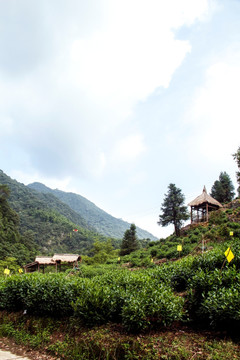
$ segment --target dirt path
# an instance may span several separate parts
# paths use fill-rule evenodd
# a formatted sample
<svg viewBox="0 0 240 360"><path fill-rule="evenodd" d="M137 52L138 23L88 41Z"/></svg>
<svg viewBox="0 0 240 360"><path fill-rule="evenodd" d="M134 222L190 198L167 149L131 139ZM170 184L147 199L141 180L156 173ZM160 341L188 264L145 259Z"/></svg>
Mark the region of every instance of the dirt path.
<svg viewBox="0 0 240 360"><path fill-rule="evenodd" d="M61 359L52 356L43 352L42 354L41 352L34 350L30 350L26 348L23 346L15 344L14 341L11 340L7 338L0 338L0 360L53 360L59 360Z"/></svg>
<svg viewBox="0 0 240 360"><path fill-rule="evenodd" d="M24 356L24 357L20 355L16 355L8 351L6 351L0 350L0 360L12 360L16 359L17 360L17 359L22 360L30 360L30 358Z"/></svg>

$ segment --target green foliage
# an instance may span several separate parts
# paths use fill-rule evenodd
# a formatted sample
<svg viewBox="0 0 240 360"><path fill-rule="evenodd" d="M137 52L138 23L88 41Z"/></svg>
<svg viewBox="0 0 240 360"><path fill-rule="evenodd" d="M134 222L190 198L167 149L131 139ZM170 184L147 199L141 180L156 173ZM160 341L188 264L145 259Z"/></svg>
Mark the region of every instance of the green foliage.
<svg viewBox="0 0 240 360"><path fill-rule="evenodd" d="M190 360L194 355L194 359L201 360L211 359L214 360L221 360L238 359L240 348L238 343L225 336L221 338L215 336L211 336L210 332L189 331L177 329L168 329L154 333L146 332L138 336L134 334L126 334L118 327L107 324L103 326L89 329L79 326L75 320L69 318L58 320L45 317L43 318L25 315L24 316L20 313L14 315L3 312L0 315L0 337L9 337L13 339L15 343L23 345L27 350L36 349L45 358L54 357L71 360L135 360L139 359L148 360L162 360L166 359L177 360Z"/></svg>
<svg viewBox="0 0 240 360"><path fill-rule="evenodd" d="M189 214L187 211L187 207L183 205L184 203L184 196L179 188L176 187L175 184L170 184L168 187L168 194L165 195L164 201L161 208L162 214L159 215L159 220L158 224L164 226L166 226L170 224L173 224L175 229L175 233L178 237L180 234L180 229L182 225L185 220L189 219Z"/></svg>
<svg viewBox="0 0 240 360"><path fill-rule="evenodd" d="M88 253L95 241L103 241L107 240L104 236L97 234L86 222L82 217L52 194L43 194L38 192L23 185L12 179L0 171L1 196L0 203L0 258L12 256L16 257L19 264L25 264L33 261L37 253L47 254L50 255L55 252L62 253L74 252L84 254ZM71 230L78 229L76 233ZM9 205L7 201L9 195Z"/></svg>
<svg viewBox="0 0 240 360"><path fill-rule="evenodd" d="M209 271L199 270L191 279L188 286L189 287L188 300L189 314L193 320L208 326L224 326L226 329L234 325L238 326L240 325L239 306L239 290L240 278L239 271L234 267L222 270L216 269Z"/></svg>
<svg viewBox="0 0 240 360"><path fill-rule="evenodd" d="M239 283L236 285L231 285L231 287L220 287L222 288L212 290L208 292L206 298L204 298L198 311L198 316L199 316L206 321L208 321L211 327L225 329L239 328L240 324L240 288Z"/></svg>
<svg viewBox="0 0 240 360"><path fill-rule="evenodd" d="M77 214L81 216L82 220L84 219L86 226L82 225L84 227L94 230L105 237L110 237L118 239L121 239L124 233L130 224L120 219L118 219L110 215L82 196L77 194L64 192L57 189L53 190L40 183L34 183L29 185L29 188L34 189L40 193L42 193L46 196L50 195L52 199L56 198L60 200L60 202L65 204L74 211L75 215ZM148 232L138 227L137 228L137 234L140 239L145 239L149 238L154 239L154 236ZM78 222L74 220L75 223L78 224Z"/></svg>
<svg viewBox="0 0 240 360"><path fill-rule="evenodd" d="M10 206L8 200L10 193L9 188L5 185L0 185L0 257L0 261L4 261L4 259L11 257L15 257L19 265L24 264L25 260L30 260L32 256L36 253L36 246L28 236L28 234L21 235L19 231L19 218L17 214ZM2 274L1 267L5 265L0 262L0 275Z"/></svg>
<svg viewBox="0 0 240 360"><path fill-rule="evenodd" d="M135 224L131 224L130 229L129 229L125 231L121 246L120 253L121 256L130 254L132 252L138 249L139 245L137 239L136 232L136 228Z"/></svg>
<svg viewBox="0 0 240 360"><path fill-rule="evenodd" d="M0 260L0 277L4 275L4 271L5 269L9 269L10 270L10 274L16 274L20 268L19 264L17 263L17 259L12 257L8 257L3 260Z"/></svg>
<svg viewBox="0 0 240 360"><path fill-rule="evenodd" d="M211 196L222 204L230 202L233 198L235 194L234 191L234 187L231 180L229 175L225 172L221 172L218 180L215 181L213 186L212 187L211 192Z"/></svg>
<svg viewBox="0 0 240 360"><path fill-rule="evenodd" d="M177 296L175 296L170 288L164 284L159 284L157 289L151 282L137 292L137 295L130 293L122 309L122 315L123 323L127 330L133 332L138 332L151 326L154 324L168 325L182 318L183 310L183 299Z"/></svg>
<svg viewBox="0 0 240 360"><path fill-rule="evenodd" d="M111 320L114 321L115 317L120 315L121 309L118 305L119 305L119 290L118 292L106 285L101 287L98 282L92 281L89 280L86 284L80 297L78 297L73 306L75 316L79 317L81 322L87 325L93 325L105 323Z"/></svg>
<svg viewBox="0 0 240 360"><path fill-rule="evenodd" d="M57 317L64 316L75 315L81 323L92 326L110 321L122 321L127 330L132 330L134 328L139 331L156 323L166 325L182 317L182 312L183 300L175 296L169 286L159 283L159 276L155 277L141 272L137 273L132 273L124 269L122 270L110 270L103 275L96 275L91 278L74 277L76 276L67 277L62 274L36 274L16 275L0 281L0 308L12 311L26 310L28 313L43 316L49 315ZM142 306L142 314L138 310L138 306ZM139 319L139 323L136 328L136 319Z"/></svg>

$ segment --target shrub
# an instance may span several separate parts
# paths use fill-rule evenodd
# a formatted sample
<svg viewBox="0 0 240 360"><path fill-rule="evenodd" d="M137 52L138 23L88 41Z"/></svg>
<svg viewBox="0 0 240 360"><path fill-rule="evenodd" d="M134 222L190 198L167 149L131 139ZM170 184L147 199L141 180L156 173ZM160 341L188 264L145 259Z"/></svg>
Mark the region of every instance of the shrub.
<svg viewBox="0 0 240 360"><path fill-rule="evenodd" d="M181 319L183 314L183 299L174 295L172 291L168 286L161 284L157 289L153 286L149 286L146 288L142 289L136 294L129 293L122 310L122 318L123 324L128 331L134 332L138 332L147 328L154 324L169 325L174 321Z"/></svg>
<svg viewBox="0 0 240 360"><path fill-rule="evenodd" d="M105 323L111 320L115 320L120 317L122 303L124 296L119 288L115 291L108 286L99 286L99 284L91 281L88 281L82 293L72 305L74 310L74 315L80 319L80 321L89 326Z"/></svg>
<svg viewBox="0 0 240 360"><path fill-rule="evenodd" d="M25 297L27 292L30 285L29 277L25 275L14 275L6 279L2 280L0 287L0 308L5 309L12 311L17 311L23 309L24 309Z"/></svg>
<svg viewBox="0 0 240 360"><path fill-rule="evenodd" d="M239 287L240 279L240 275L236 267L232 267L222 271L218 269L211 271L200 270L189 280L188 285L188 290L189 288L187 299L188 308L190 315L193 319L197 319L201 321L206 321L206 317L203 316L203 311L198 309L202 309L204 302L211 292L216 292L217 295L221 290L223 288L232 288L236 283Z"/></svg>
<svg viewBox="0 0 240 360"><path fill-rule="evenodd" d="M41 274L35 274L31 278L31 282L24 300L25 308L31 313L42 315L48 315L60 317L63 316L71 315L73 312L71 305L71 303L75 298L81 292L83 288L85 279L78 279L74 277L67 279L64 275L60 274L50 274L42 276Z"/></svg>
<svg viewBox="0 0 240 360"><path fill-rule="evenodd" d="M198 316L204 319L210 326L214 327L231 329L232 328L239 329L240 321L240 289L239 285L233 285L229 288L221 288L217 290L213 290L208 292L206 299L204 299L198 311Z"/></svg>

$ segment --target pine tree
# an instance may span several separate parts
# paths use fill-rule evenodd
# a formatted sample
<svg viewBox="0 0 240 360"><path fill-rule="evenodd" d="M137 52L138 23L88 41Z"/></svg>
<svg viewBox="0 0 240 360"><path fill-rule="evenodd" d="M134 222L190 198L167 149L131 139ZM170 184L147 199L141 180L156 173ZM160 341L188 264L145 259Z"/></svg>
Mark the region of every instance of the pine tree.
<svg viewBox="0 0 240 360"><path fill-rule="evenodd" d="M131 224L130 229L128 229L125 231L121 246L120 253L121 256L129 254L134 251L138 249L139 246L138 243L136 232L136 228L135 224Z"/></svg>
<svg viewBox="0 0 240 360"><path fill-rule="evenodd" d="M231 180L229 175L225 172L221 172L218 180L215 181L213 187L212 185L211 193L210 195L215 199L221 203L225 203L230 202L233 198L235 194L234 191L234 187Z"/></svg>
<svg viewBox="0 0 240 360"><path fill-rule="evenodd" d="M187 210L187 207L183 205L185 200L184 196L179 188L176 187L175 184L170 184L168 187L168 193L166 194L161 208L162 214L159 215L159 219L158 224L164 227L170 225L168 224L173 224L174 226L176 236L180 236L180 229L184 221L188 219L190 216Z"/></svg>

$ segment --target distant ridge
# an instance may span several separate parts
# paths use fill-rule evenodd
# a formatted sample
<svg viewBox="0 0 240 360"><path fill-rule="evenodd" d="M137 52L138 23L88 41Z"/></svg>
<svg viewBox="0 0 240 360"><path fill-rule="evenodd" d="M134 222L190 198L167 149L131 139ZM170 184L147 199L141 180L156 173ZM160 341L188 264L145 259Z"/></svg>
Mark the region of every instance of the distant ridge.
<svg viewBox="0 0 240 360"><path fill-rule="evenodd" d="M80 195L70 192L66 192L56 189L54 190L48 187L43 184L38 182L33 183L28 185L28 187L37 191L41 193L49 194L49 193L55 196L64 203L81 216L86 222L90 228L95 229L99 233L105 236L109 237L118 238L122 238L126 230L130 227L130 223L126 222L121 219L117 219L98 207L93 203L87 199ZM139 239L146 239L157 240L157 238L147 231L137 227L137 235Z"/></svg>

